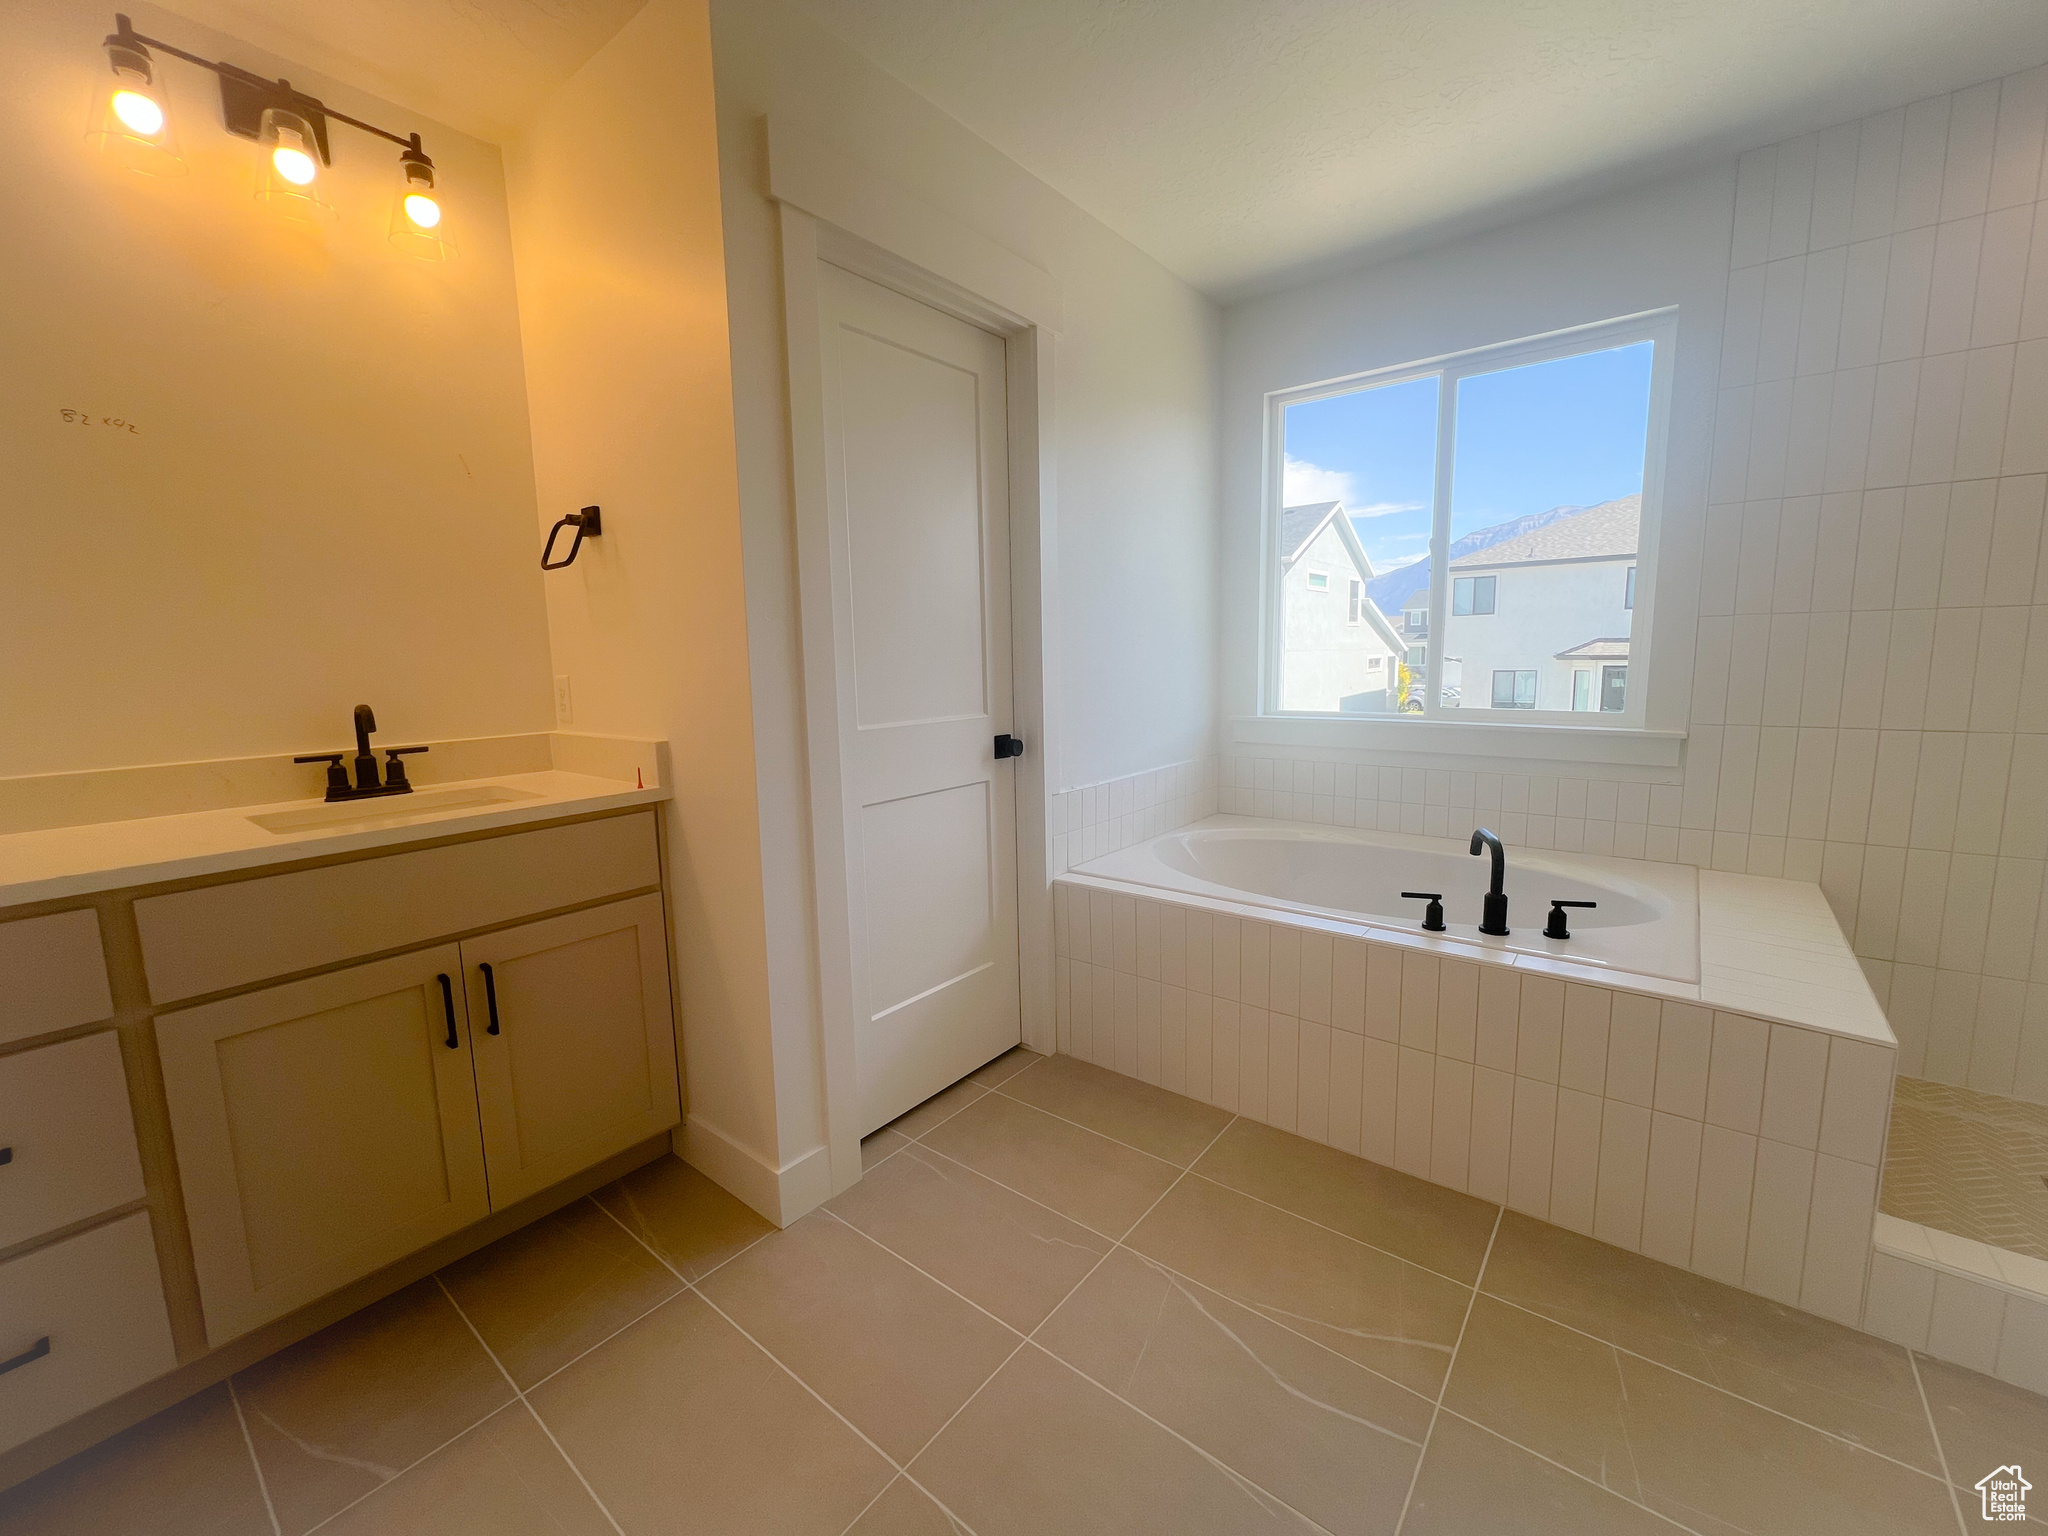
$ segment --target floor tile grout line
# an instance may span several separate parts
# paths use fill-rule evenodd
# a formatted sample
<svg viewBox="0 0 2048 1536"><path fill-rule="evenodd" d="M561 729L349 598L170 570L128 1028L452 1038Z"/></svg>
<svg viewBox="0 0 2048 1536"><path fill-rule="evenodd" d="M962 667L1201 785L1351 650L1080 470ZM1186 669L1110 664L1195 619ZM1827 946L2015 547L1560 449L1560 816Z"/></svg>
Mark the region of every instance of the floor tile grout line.
<svg viewBox="0 0 2048 1536"><path fill-rule="evenodd" d="M1430 1399L1425 1394L1371 1366L1342 1353L1326 1343L1302 1331L1283 1319L1269 1316L1257 1302L1238 1298L1133 1246L1119 1241L1114 1245L1145 1265L1153 1267L1178 1280L1208 1293L1231 1305L1250 1312L1271 1326L1329 1355L1334 1359L1372 1376L1379 1381L1428 1403Z"/></svg>
<svg viewBox="0 0 2048 1536"><path fill-rule="evenodd" d="M1956 1515L1959 1531L1967 1532L1967 1523L1963 1515L1960 1498L1949 1470L1946 1449L1936 1422L1920 1371L1916 1352L1909 1348L1906 1352L1922 1407L1935 1447L1941 1470L1942 1481L1948 1490L1952 1507Z"/></svg>
<svg viewBox="0 0 2048 1536"><path fill-rule="evenodd" d="M1160 1162L1166 1166L1175 1168L1181 1172L1185 1172L1192 1168L1194 1159L1185 1165L1175 1163L1171 1158L1161 1157L1158 1153L1149 1151L1134 1144L1090 1126L1025 1099L1003 1092L1002 1088L989 1089L987 1096L1001 1096L1011 1102L1030 1109L1054 1119L1070 1125L1087 1133L1098 1137L1152 1160ZM1142 1082L1142 1080L1133 1078L1129 1081ZM969 1110L974 1106L970 1105L962 1107ZM921 1142L922 1137L913 1138ZM1197 1152L1196 1156L1197 1160L1201 1154ZM932 1130L936 1130L940 1127L934 1126ZM1161 1088L1161 1092L1169 1092ZM1232 1119L1237 1118L1233 1113ZM1213 1145L1213 1140L1208 1145ZM1202 1150L1207 1151L1207 1146ZM1021 1073L1016 1075L1021 1077Z"/></svg>
<svg viewBox="0 0 2048 1536"><path fill-rule="evenodd" d="M326 1516L305 1531L301 1536L313 1536L349 1511L408 1474L479 1427L512 1404L508 1402L500 1404L474 1421L466 1425L401 1468L391 1477L384 1480Z"/></svg>
<svg viewBox="0 0 2048 1536"><path fill-rule="evenodd" d="M1593 1341L1713 1391L1727 1396L1828 1438L1888 1461L1902 1468L1930 1478L1941 1476L1839 1433L1695 1375L1650 1356L1562 1321L1496 1293L1485 1292L1488 1298L1512 1309ZM1939 1456L1940 1448L1937 1436L1936 1447Z"/></svg>
<svg viewBox="0 0 2048 1536"><path fill-rule="evenodd" d="M534 1407L495 1351L489 1345L474 1322L453 1296L437 1271L434 1278L443 1295L468 1327L479 1345L501 1373L518 1402L554 1447L614 1530L625 1536L623 1529L576 1462L561 1444L550 1427Z"/></svg>
<svg viewBox="0 0 2048 1536"><path fill-rule="evenodd" d="M837 1224L847 1229L948 1292L1006 1330L1021 1338L1026 1337L1024 1331L1009 1323L910 1259L896 1251L859 1227L822 1206L817 1211Z"/></svg>
<svg viewBox="0 0 2048 1536"><path fill-rule="evenodd" d="M1701 1536L1696 1528L1685 1524L1662 1512L1598 1481L1456 1410L1443 1408L1440 1413L1468 1425L1582 1482L1640 1510L1690 1536Z"/></svg>
<svg viewBox="0 0 2048 1536"><path fill-rule="evenodd" d="M1393 1534L1399 1536L1408 1516L1436 1425L1443 1411L1443 1405L1462 1344L1478 1299L1486 1268L1504 1220L1505 1206L1497 1212L1495 1223L1468 1297L1468 1303L1439 1388Z"/></svg>
<svg viewBox="0 0 2048 1536"><path fill-rule="evenodd" d="M248 1452L262 1498L275 1536L283 1536L281 1523L267 1484L267 1479L253 1443L253 1438L231 1373L225 1381L236 1418Z"/></svg>
<svg viewBox="0 0 2048 1536"><path fill-rule="evenodd" d="M723 1268L781 1229L772 1225L768 1231L759 1234L711 1266L694 1279L684 1273L640 1233L626 1223L593 1193L585 1198L624 1231L685 1286L690 1286Z"/></svg>
<svg viewBox="0 0 2048 1536"><path fill-rule="evenodd" d="M996 1178L992 1175L934 1147L919 1143L912 1143L921 1150L988 1181L1004 1191L1027 1201L1113 1246L1117 1243L1118 1239Z"/></svg>
<svg viewBox="0 0 2048 1536"><path fill-rule="evenodd" d="M1110 1239L1111 1245L1109 1249L1102 1254L1090 1268L1061 1299L1059 1303L1055 1304L1031 1331L1020 1339L1018 1344L998 1367L979 1385L962 1402L947 1419L907 1461L903 1470L903 1475L937 1504L951 1518L958 1520L957 1515L928 1489L911 1474L909 1467L917 1461L924 1453L930 1449L953 1423L981 1394L1001 1373L1027 1345L1034 1345L1036 1341L1036 1335L1061 1309L1087 1282L1100 1267L1121 1245L1116 1239ZM1126 1230L1132 1230L1148 1216L1179 1182L1181 1177L1185 1177L1186 1170L1182 1170L1179 1176L1163 1190L1139 1217ZM1227 1130L1230 1122L1226 1122L1225 1126L1219 1129L1217 1133L1217 1139ZM1057 1356L1052 1355L1050 1351L1045 1350L1041 1344L1037 1347L1051 1358L1058 1360ZM972 1528L966 1526L966 1522L960 1521L961 1525L969 1530L972 1536ZM1133 1405L1126 1405L1132 1407L1133 1411L1142 1412ZM1229 1475L1236 1476L1240 1475L1233 1472ZM1125 1401L1120 1396L1117 1401ZM1211 1146L1216 1138L1212 1138ZM1233 1123L1236 1117L1232 1115ZM1028 1066L1023 1070L1029 1070ZM1117 1396L1113 1392L1111 1396ZM1050 1206L1045 1208L1051 1210ZM940 1156L945 1156L941 1152ZM1084 1376L1084 1380L1089 1379ZM959 1166L967 1166L963 1164Z"/></svg>
<svg viewBox="0 0 2048 1536"><path fill-rule="evenodd" d="M1288 1215L1368 1249L1382 1254L1403 1264L1445 1280L1462 1288L1477 1289L1477 1275L1470 1281L1464 1280L1375 1243L1363 1239L1272 1201L1201 1173L1191 1166L1187 1171L1195 1177L1213 1185ZM1507 1208L1503 1205L1496 1205L1497 1219ZM1372 1164L1371 1166L1384 1168L1388 1165ZM1396 1173L1402 1170L1392 1169Z"/></svg>
<svg viewBox="0 0 2048 1536"><path fill-rule="evenodd" d="M1250 1477L1231 1466L1220 1457L1117 1392L1099 1382L1034 1339L1027 1339L1026 1343L1094 1389L1102 1392L1189 1448L1223 1472L1229 1480L1255 1492L1295 1516L1314 1531L1333 1536L1328 1528Z"/></svg>

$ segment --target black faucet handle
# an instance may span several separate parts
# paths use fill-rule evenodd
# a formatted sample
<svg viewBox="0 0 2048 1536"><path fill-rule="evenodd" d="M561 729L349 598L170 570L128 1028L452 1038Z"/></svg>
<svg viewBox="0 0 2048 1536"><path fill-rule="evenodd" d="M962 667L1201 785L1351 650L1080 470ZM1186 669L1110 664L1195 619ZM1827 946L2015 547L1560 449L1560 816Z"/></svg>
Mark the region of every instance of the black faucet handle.
<svg viewBox="0 0 2048 1536"><path fill-rule="evenodd" d="M344 753L338 753L295 756L293 760L295 764L327 763L327 786L330 798L336 790L347 791L349 787L349 778L343 763Z"/></svg>
<svg viewBox="0 0 2048 1536"><path fill-rule="evenodd" d="M1422 927L1424 931L1435 932L1446 931L1441 893L1402 892L1403 899L1415 899L1427 901Z"/></svg>
<svg viewBox="0 0 2048 1536"><path fill-rule="evenodd" d="M384 775L385 788L395 790L411 788L402 757L406 755L427 753L431 748L423 746L384 749L387 760Z"/></svg>
<svg viewBox="0 0 2048 1536"><path fill-rule="evenodd" d="M1567 923L1565 908L1592 909L1597 908L1598 903L1594 901L1580 901L1553 899L1548 919L1543 932L1545 937L1555 939L1569 939L1571 935Z"/></svg>

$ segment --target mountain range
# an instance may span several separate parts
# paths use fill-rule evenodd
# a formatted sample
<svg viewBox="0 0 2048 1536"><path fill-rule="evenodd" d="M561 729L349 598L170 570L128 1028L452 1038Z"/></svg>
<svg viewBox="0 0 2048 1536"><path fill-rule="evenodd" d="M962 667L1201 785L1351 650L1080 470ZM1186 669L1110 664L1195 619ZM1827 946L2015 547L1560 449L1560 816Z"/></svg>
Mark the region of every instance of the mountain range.
<svg viewBox="0 0 2048 1536"><path fill-rule="evenodd" d="M1450 547L1450 557L1454 562L1461 557L1523 535L1590 509L1582 504L1556 507L1471 532L1453 541ZM1390 617L1397 617L1409 596L1428 587L1431 573L1431 561L1426 555L1423 559L1376 577L1367 584L1367 593L1380 612Z"/></svg>

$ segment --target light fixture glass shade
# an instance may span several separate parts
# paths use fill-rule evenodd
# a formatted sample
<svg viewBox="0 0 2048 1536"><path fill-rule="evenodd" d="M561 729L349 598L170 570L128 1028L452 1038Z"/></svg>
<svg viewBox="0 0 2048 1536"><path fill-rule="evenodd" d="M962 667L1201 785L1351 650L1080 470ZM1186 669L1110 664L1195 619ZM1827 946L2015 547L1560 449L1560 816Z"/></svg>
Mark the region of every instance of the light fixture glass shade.
<svg viewBox="0 0 2048 1536"><path fill-rule="evenodd" d="M417 258L430 261L445 261L451 253L445 229L445 210L436 186L434 166L416 147L401 154L399 178L390 215L389 238L397 248Z"/></svg>
<svg viewBox="0 0 2048 1536"><path fill-rule="evenodd" d="M163 85L155 78L153 63L146 49L117 37L110 37L107 44L110 72L97 77L86 137L114 162L142 174L160 176L184 174L188 167L178 146L174 120Z"/></svg>
<svg viewBox="0 0 2048 1536"><path fill-rule="evenodd" d="M316 134L309 120L288 108L274 106L263 110L258 141L262 156L259 172L258 198L286 217L320 223L334 216L335 211L320 189L321 157Z"/></svg>

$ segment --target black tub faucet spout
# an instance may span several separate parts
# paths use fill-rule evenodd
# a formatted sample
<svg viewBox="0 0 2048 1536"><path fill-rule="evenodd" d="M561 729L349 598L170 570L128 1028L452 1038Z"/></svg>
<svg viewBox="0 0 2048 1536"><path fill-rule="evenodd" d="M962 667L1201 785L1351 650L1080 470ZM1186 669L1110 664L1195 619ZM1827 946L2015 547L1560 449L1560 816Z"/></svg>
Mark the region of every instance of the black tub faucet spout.
<svg viewBox="0 0 2048 1536"><path fill-rule="evenodd" d="M1482 921L1479 925L1479 933L1492 936L1506 936L1510 931L1507 925L1508 900L1504 890L1505 858L1503 845L1496 834L1483 827L1473 831L1469 852L1476 857L1485 849L1491 853L1491 877L1489 893L1484 897Z"/></svg>

